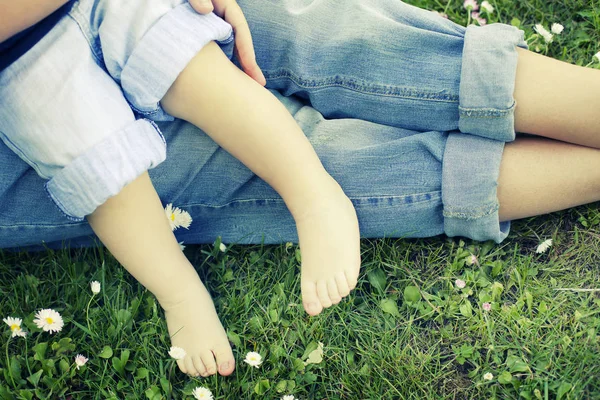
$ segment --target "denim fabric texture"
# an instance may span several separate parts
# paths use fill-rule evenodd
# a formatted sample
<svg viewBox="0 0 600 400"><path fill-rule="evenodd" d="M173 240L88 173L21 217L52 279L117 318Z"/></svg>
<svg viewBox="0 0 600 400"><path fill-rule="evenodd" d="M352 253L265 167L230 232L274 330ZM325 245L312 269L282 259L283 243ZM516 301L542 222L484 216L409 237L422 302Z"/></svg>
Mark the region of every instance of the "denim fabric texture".
<svg viewBox="0 0 600 400"><path fill-rule="evenodd" d="M239 1L252 31L258 63L267 78L267 85L293 115L317 151L326 169L341 185L356 207L362 237L426 237L442 234L501 242L508 233L509 223L499 223L496 187L504 142L514 139L514 86L517 58L516 46L526 48L521 30L497 23L483 27L462 27L433 13L396 1L383 0L331 2L303 0ZM162 200L190 212L194 220L189 230L177 230L176 237L187 243L210 243L219 235L225 243L275 243L297 240L294 222L279 195L196 128L180 121L158 123L167 143L167 159L149 173ZM43 179L6 147L0 145L0 210L0 229L0 247L40 245L90 245L95 241L88 223L67 220L43 193ZM152 114L151 101L133 107L145 115Z"/></svg>
<svg viewBox="0 0 600 400"><path fill-rule="evenodd" d="M185 0L138 0L123 2L116 0L79 0L71 10L36 46L0 74L0 136L7 146L33 167L41 177L49 180L46 186L49 195L68 218L79 221L145 171L161 163L166 155L165 140L152 120L173 120L160 107L159 102L179 74L204 45L213 39L227 44L233 40L232 27L214 14L198 15Z"/></svg>

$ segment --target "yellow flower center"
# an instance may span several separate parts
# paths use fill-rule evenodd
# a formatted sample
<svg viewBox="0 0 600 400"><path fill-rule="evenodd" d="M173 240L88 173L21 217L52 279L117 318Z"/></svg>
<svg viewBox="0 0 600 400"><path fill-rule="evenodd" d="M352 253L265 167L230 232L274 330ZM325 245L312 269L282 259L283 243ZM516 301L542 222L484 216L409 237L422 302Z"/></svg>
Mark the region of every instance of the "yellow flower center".
<svg viewBox="0 0 600 400"><path fill-rule="evenodd" d="M172 213L170 217L171 221L174 221L175 219L175 215Z"/></svg>
<svg viewBox="0 0 600 400"><path fill-rule="evenodd" d="M53 324L54 322L52 318L50 317L48 317L44 320L49 324Z"/></svg>
<svg viewBox="0 0 600 400"><path fill-rule="evenodd" d="M11 331L14 331L20 329L20 326L16 324L14 324L10 326Z"/></svg>

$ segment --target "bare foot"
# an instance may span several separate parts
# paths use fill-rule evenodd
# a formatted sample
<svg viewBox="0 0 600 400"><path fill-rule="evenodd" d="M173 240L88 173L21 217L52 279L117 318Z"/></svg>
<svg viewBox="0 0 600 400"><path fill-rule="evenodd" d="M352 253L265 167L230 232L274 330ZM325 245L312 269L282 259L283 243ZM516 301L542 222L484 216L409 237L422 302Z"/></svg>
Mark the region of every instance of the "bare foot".
<svg viewBox="0 0 600 400"><path fill-rule="evenodd" d="M304 307L307 313L314 316L319 314L323 309L338 303L355 288L360 268L360 238L358 222L355 210L351 202L336 183L333 188L321 193L318 201L309 206L295 218L298 231L302 260L301 267L302 271L301 286Z"/></svg>
<svg viewBox="0 0 600 400"><path fill-rule="evenodd" d="M176 301L161 299L161 305L164 309L169 332L173 346L183 348L186 352L185 358L177 361L179 367L182 372L194 376L200 375L205 377L219 373L224 376L230 375L235 367L235 360L225 331L216 313L213 302L206 288L198 278L196 282L189 282L189 288L183 289L176 295L180 299Z"/></svg>

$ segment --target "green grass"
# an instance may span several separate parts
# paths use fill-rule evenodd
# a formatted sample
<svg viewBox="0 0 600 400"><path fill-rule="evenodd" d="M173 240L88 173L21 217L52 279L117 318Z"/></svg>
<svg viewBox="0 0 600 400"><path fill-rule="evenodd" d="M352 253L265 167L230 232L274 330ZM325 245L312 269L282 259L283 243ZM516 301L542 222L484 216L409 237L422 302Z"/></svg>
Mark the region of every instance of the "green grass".
<svg viewBox="0 0 600 400"><path fill-rule="evenodd" d="M225 254L209 246L190 246L185 250L212 294L239 361L233 377L190 378L180 374L166 353L170 345L162 313L153 297L132 279L104 249L50 251L32 254L0 253L0 317L23 317L30 336L26 339L10 339L5 325L1 331L4 344L0 353L0 399L96 399L189 398L194 386L207 386L218 399L278 398L287 393L303 399L600 399L600 291L560 290L568 288L600 289L600 214L597 203L544 217L515 222L510 236L501 246L440 237L423 240L390 240L362 241L363 268L358 287L349 298L315 318L308 317L301 309L297 252L296 246L231 246ZM567 2L491 0L497 11L491 20L509 23L515 18L541 52L566 61L598 68L600 64L591 57L600 50L600 1L571 1ZM36 309L54 308L65 317L65 329L54 335L40 332L31 322ZM413 1L414 5L445 12L456 22L467 23L461 1ZM565 31L548 47L533 36L532 25L542 22L548 29L553 22L563 23ZM303 361L318 342L324 343L324 362L304 367ZM259 370L240 362L247 351L258 351L265 359ZM555 243L546 254L536 255L536 245L550 237ZM81 370L74 369L73 360L78 352L91 358ZM92 298L89 284L93 279L102 282L102 293ZM459 278L466 281L466 289L458 290L453 282ZM479 265L466 264L471 253L478 257ZM484 311L481 306L486 300L492 303L492 311ZM495 376L489 382L482 378L488 371Z"/></svg>

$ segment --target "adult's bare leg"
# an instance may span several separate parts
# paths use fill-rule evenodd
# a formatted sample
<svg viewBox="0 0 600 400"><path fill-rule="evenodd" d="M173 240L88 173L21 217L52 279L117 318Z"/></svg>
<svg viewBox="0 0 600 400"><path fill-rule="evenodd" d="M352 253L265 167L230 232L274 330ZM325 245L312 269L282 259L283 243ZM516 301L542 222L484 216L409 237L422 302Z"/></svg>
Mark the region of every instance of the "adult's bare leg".
<svg viewBox="0 0 600 400"><path fill-rule="evenodd" d="M515 111L515 130L596 148L600 148L600 70L577 66L535 53L521 48L516 48L519 54L514 95L517 103Z"/></svg>
<svg viewBox="0 0 600 400"><path fill-rule="evenodd" d="M500 205L499 215L501 221L511 220L544 214L600 200L600 150L596 149L549 139L528 137L520 138L506 145L501 163L497 194Z"/></svg>

